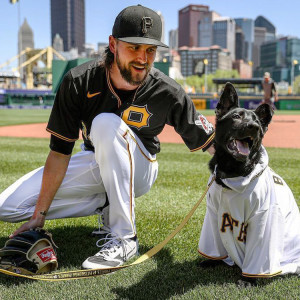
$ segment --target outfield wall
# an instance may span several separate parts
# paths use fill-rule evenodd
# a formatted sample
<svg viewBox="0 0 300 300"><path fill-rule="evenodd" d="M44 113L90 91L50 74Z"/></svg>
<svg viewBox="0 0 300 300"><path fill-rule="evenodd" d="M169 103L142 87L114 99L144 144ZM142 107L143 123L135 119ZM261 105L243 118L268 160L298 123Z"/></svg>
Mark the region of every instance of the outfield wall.
<svg viewBox="0 0 300 300"><path fill-rule="evenodd" d="M196 109L200 110L209 109L215 109L219 99L210 95L189 95L192 99L195 105ZM300 110L300 96L279 96L279 101L275 103L276 108L280 110ZM241 107L249 109L255 109L261 103L263 95L251 95L247 96L243 95L239 97Z"/></svg>
<svg viewBox="0 0 300 300"><path fill-rule="evenodd" d="M40 105L52 106L54 102L55 96L51 90L23 89L0 89L0 106L18 106L22 105L27 106L42 106Z"/></svg>
<svg viewBox="0 0 300 300"><path fill-rule="evenodd" d="M48 107L53 105L55 97L55 93L50 90L16 90L0 90L0 106L13 107L18 107L22 106L26 107L33 106L46 106ZM218 102L217 96L206 94L207 95L199 94L190 94L190 96L198 110L211 109L215 109ZM274 104L280 110L300 110L300 96L285 96L281 95L283 96L279 96L279 101ZM249 109L254 109L261 103L262 99L262 95L240 95L239 98L241 107Z"/></svg>

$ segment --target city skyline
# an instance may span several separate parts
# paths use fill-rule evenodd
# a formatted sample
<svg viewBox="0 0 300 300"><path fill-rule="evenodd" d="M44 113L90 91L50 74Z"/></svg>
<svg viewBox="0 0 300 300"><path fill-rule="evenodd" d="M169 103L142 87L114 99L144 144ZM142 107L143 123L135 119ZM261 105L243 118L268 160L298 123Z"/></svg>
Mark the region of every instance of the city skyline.
<svg viewBox="0 0 300 300"><path fill-rule="evenodd" d="M255 19L258 15L263 15L276 27L277 35L300 37L300 26L294 26L300 4L291 0L286 0L287 8L283 13L282 2L278 0L268 1L270 0L255 0L242 3L244 1L232 0L224 1L222 0L198 1L176 0L178 1L165 0L164 2L155 0L151 1L140 0L138 3L153 9L162 13L165 23L165 42L168 43L168 35L169 31L178 28L178 11L186 6L193 4L199 4L208 5L210 10L213 10L223 16L234 18L250 18ZM35 48L45 48L51 44L50 4L50 0L22 0L14 5L10 4L8 0L2 0L0 15L2 25L0 29L0 65L17 54L17 42L18 22L23 23L26 18L34 33ZM98 42L107 42L116 16L124 7L138 4L134 1L120 1L112 0L108 3L104 3L96 0L86 0L86 43L92 44L96 47ZM19 4L20 5L21 19L18 18Z"/></svg>

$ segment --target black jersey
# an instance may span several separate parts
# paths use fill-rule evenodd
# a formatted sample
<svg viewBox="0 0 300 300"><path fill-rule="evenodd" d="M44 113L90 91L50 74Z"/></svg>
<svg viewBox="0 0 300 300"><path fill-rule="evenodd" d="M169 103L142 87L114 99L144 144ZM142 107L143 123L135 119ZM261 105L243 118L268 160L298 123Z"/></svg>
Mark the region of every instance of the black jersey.
<svg viewBox="0 0 300 300"><path fill-rule="evenodd" d="M85 147L90 150L94 149L89 137L92 121L99 113L114 113L121 117L140 139L151 154L157 154L160 150L160 143L157 137L162 131L166 124L173 126L190 150L207 149L210 145L214 137L214 129L204 116L197 112L192 101L178 83L153 67L145 80L137 89L132 98L121 99L114 90L109 77L109 72L97 61L83 64L70 70L65 76L58 90L47 128L54 138L49 146L53 150L61 149L55 145L64 140L73 147L74 143L79 137L79 129L81 129Z"/></svg>

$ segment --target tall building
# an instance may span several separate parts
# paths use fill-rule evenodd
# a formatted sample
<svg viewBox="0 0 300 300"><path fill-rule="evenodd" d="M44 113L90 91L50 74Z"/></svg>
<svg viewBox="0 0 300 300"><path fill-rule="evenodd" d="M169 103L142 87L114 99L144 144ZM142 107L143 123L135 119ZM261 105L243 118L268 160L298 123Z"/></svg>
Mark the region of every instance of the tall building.
<svg viewBox="0 0 300 300"><path fill-rule="evenodd" d="M253 49L253 68L255 69L260 66L260 48L262 44L266 41L266 28L262 27L255 27L255 32L254 36L255 36L254 40Z"/></svg>
<svg viewBox="0 0 300 300"><path fill-rule="evenodd" d="M276 36L276 29L274 25L264 17L262 16L258 16L255 20L254 25L255 23L254 38L252 59L253 61L253 67L254 69L260 66L260 48L263 43L267 41L270 41L275 40Z"/></svg>
<svg viewBox="0 0 300 300"><path fill-rule="evenodd" d="M169 49L167 48L159 47L157 50L155 61L155 62L159 62L163 60L169 53ZM165 25L164 18L161 12L159 11L157 11L157 13L160 17L162 25L162 31L161 42L165 43Z"/></svg>
<svg viewBox="0 0 300 300"><path fill-rule="evenodd" d="M285 81L290 83L291 81L292 73L294 77L300 75L299 64L295 65L294 62L295 60L300 62L300 39L293 37L283 37L276 40L263 43L260 48L260 61L261 59L260 67L255 70L255 76L258 77L262 76L265 71L270 72L272 77L276 82Z"/></svg>
<svg viewBox="0 0 300 300"><path fill-rule="evenodd" d="M184 46L191 47L198 47L200 43L198 34L200 21L202 19L209 14L209 7L204 5L189 5L179 11L179 16L178 39L178 46L180 47Z"/></svg>
<svg viewBox="0 0 300 300"><path fill-rule="evenodd" d="M63 52L63 40L58 33L57 33L54 38L53 41L53 47L56 51L61 52Z"/></svg>
<svg viewBox="0 0 300 300"><path fill-rule="evenodd" d="M254 22L252 19L244 18L236 18L235 21L237 26L239 26L242 30L244 34L245 44L245 50L244 57L240 58L247 62L253 61L252 60L252 49L254 41Z"/></svg>
<svg viewBox="0 0 300 300"><path fill-rule="evenodd" d="M73 48L77 48L79 53L84 52L85 36L85 0L51 0L51 33L52 45L56 34L59 34L62 39L63 39L64 51L69 51Z"/></svg>
<svg viewBox="0 0 300 300"><path fill-rule="evenodd" d="M27 48L34 48L34 38L33 31L29 25L26 18L25 19L22 25L19 30L18 37L18 49L19 53ZM24 55L19 58L19 65L20 65L26 61L26 56ZM20 69L20 77L23 78L23 69Z"/></svg>
<svg viewBox="0 0 300 300"><path fill-rule="evenodd" d="M162 31L161 42L165 43L165 25L164 18L161 12L159 11L157 11L157 14L160 16L162 24Z"/></svg>
<svg viewBox="0 0 300 300"><path fill-rule="evenodd" d="M255 23L255 27L259 27L267 29L266 30L266 38L265 36L266 41L275 40L276 36L276 29L274 25L268 20L264 17L262 16L258 16L255 20L254 25Z"/></svg>
<svg viewBox="0 0 300 300"><path fill-rule="evenodd" d="M214 21L213 26L213 45L218 45L228 50L230 53L232 60L235 60L235 44L236 30L235 21L232 19L228 17L221 17Z"/></svg>
<svg viewBox="0 0 300 300"><path fill-rule="evenodd" d="M33 31L29 25L26 18L25 18L23 23L20 29L19 30L18 45L19 53L23 50L27 48L34 48L34 38Z"/></svg>
<svg viewBox="0 0 300 300"><path fill-rule="evenodd" d="M169 33L169 49L172 50L177 50L178 48L178 29L174 30L170 30Z"/></svg>
<svg viewBox="0 0 300 300"><path fill-rule="evenodd" d="M214 22L220 18L221 16L217 13L213 11L207 11L209 12L204 12L202 17L199 21L198 28L198 46L201 47L209 47L214 44L213 39L213 26Z"/></svg>
<svg viewBox="0 0 300 300"><path fill-rule="evenodd" d="M239 26L236 25L236 39L235 50L236 60L244 60L242 59L246 56L245 53L245 36L242 30Z"/></svg>

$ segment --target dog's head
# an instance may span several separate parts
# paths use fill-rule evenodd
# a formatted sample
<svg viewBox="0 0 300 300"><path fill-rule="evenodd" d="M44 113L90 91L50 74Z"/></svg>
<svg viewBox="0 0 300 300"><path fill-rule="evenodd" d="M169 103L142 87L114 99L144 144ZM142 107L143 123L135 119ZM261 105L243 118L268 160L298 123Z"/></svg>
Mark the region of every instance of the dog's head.
<svg viewBox="0 0 300 300"><path fill-rule="evenodd" d="M263 137L267 130L273 115L273 109L267 104L262 104L254 111L249 110L239 107L239 100L235 89L231 83L226 83L216 108L216 134L215 138L216 156L214 162L220 166L221 160L226 160L229 165L233 160L241 163L244 167L250 164L254 164L253 159L258 156L258 155ZM215 160L219 157L218 161Z"/></svg>

